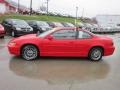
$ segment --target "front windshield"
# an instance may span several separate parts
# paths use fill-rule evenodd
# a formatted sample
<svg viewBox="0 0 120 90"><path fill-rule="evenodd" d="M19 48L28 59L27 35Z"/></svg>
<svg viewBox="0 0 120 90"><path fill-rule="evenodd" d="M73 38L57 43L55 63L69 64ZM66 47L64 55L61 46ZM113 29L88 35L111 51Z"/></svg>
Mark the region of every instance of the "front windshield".
<svg viewBox="0 0 120 90"><path fill-rule="evenodd" d="M60 23L56 22L54 22L55 25L59 27L63 27L64 26Z"/></svg>
<svg viewBox="0 0 120 90"><path fill-rule="evenodd" d="M52 30L51 30L44 32L37 36L41 37L44 37L55 31L55 29L54 29Z"/></svg>
<svg viewBox="0 0 120 90"><path fill-rule="evenodd" d="M37 21L38 26L45 26L49 27L49 26L46 22L42 21Z"/></svg>
<svg viewBox="0 0 120 90"><path fill-rule="evenodd" d="M66 23L70 26L73 27L75 26L71 23Z"/></svg>
<svg viewBox="0 0 120 90"><path fill-rule="evenodd" d="M12 23L13 21L13 25L20 25L18 26L23 25L27 25L25 26L29 25L23 20L13 20Z"/></svg>

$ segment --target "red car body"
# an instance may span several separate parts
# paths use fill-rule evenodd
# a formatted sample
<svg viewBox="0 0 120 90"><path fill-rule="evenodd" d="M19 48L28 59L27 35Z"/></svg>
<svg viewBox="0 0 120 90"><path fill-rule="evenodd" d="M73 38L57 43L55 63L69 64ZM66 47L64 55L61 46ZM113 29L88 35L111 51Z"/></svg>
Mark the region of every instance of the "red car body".
<svg viewBox="0 0 120 90"><path fill-rule="evenodd" d="M71 39L64 39L58 40L60 39L54 39L54 38L52 39L50 35L55 32L61 30L75 30L75 28L55 28L51 33L47 34L43 37L36 36L35 34L32 34L19 37L10 41L8 45L8 47L10 54L15 54L13 55L19 56L21 55L21 51L22 47L24 47L26 45L33 45L37 47L40 52L39 55L42 56L60 56L65 57L63 56L68 57L88 57L89 51L94 47L101 47L103 50L104 51L103 56L105 56L112 55L114 51L115 47L114 47L112 39L108 37L104 37L98 36L89 32L84 30L78 29L75 31L82 31L87 33L91 35L91 38L77 39L79 38Z"/></svg>
<svg viewBox="0 0 120 90"><path fill-rule="evenodd" d="M0 37L4 37L5 33L4 27L0 24Z"/></svg>

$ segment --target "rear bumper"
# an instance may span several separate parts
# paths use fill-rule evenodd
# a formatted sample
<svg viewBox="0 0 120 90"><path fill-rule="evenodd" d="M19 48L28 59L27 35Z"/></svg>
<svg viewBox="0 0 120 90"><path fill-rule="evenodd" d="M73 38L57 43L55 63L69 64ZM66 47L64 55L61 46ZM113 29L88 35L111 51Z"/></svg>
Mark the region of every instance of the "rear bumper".
<svg viewBox="0 0 120 90"><path fill-rule="evenodd" d="M115 47L113 46L109 47L107 47L104 51L104 56L108 56L113 54L115 50Z"/></svg>

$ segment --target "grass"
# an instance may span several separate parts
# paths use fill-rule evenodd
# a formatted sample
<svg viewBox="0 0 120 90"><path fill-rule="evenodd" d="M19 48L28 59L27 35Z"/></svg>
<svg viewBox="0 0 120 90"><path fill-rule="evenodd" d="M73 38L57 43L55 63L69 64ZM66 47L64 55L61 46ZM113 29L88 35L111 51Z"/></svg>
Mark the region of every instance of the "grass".
<svg viewBox="0 0 120 90"><path fill-rule="evenodd" d="M6 15L0 16L0 22L1 22L5 19L9 18L16 19L30 20L36 20L45 21L58 22L69 22L74 24L75 20L74 18L64 17L54 16L40 15L33 15L31 16L27 15L23 15L9 14L11 15ZM78 21L79 23L79 20Z"/></svg>

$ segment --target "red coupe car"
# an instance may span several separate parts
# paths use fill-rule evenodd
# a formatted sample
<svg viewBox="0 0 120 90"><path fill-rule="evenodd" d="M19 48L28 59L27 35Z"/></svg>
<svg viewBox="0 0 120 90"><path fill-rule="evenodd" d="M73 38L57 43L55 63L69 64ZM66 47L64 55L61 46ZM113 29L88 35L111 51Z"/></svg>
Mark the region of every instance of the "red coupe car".
<svg viewBox="0 0 120 90"><path fill-rule="evenodd" d="M64 57L87 57L91 60L98 61L102 59L102 56L106 56L114 54L113 53L115 48L113 42L111 38L107 37L98 36L92 33L85 30L82 30L78 28L55 28L52 30L48 31L41 34L32 34L19 37L14 39L9 42L8 47L10 53L15 55L17 56L21 56L26 60L33 60L37 58L39 56L47 56Z"/></svg>
<svg viewBox="0 0 120 90"><path fill-rule="evenodd" d="M5 32L4 28L0 23L0 38L4 38Z"/></svg>

